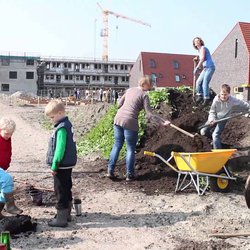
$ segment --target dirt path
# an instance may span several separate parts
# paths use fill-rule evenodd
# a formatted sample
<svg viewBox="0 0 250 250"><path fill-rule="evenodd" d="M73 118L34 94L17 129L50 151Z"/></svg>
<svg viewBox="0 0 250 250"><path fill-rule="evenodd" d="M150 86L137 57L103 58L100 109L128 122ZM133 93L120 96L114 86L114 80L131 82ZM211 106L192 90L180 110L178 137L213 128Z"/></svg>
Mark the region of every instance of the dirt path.
<svg viewBox="0 0 250 250"><path fill-rule="evenodd" d="M31 203L28 196L23 194L17 202L23 209L25 213L38 221L37 232L28 235L22 234L16 239L11 239L11 249L75 249L110 249L193 249L250 249L250 237L241 237L224 239L210 238L209 233L230 233L249 232L249 211L241 194L231 193L226 194L216 193L209 193L204 196L200 197L195 193L168 194L160 195L155 194L150 196L140 192L135 192L130 185L124 182L116 183L106 190L94 175L102 176L103 173L94 173L94 163L81 160L74 171L74 190L79 192L79 196L83 201L82 207L83 213L80 217L73 216L73 222L69 223L69 227L64 229L51 228L47 226L47 222L53 215L55 211L54 206L45 201L43 206L36 206ZM28 119L28 112L34 115L42 112L42 107L19 107L7 106L0 103L0 115L10 115L17 122L17 129L13 137L13 160L10 171L15 178L15 185L21 190L25 182L48 189L52 188L52 178L44 163L45 154L47 148L48 132L42 129L36 119ZM92 175L87 175L92 171Z"/></svg>

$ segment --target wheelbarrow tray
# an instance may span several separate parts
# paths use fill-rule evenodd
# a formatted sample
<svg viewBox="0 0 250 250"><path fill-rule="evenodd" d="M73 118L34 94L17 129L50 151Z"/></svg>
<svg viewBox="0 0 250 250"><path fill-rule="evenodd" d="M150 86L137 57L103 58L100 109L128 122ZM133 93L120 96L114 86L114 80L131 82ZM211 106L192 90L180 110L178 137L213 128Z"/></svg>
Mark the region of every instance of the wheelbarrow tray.
<svg viewBox="0 0 250 250"><path fill-rule="evenodd" d="M185 153L176 152L172 152L171 155L173 156L177 166L180 171L194 171L204 173L215 174L221 170L230 157L231 157L236 150L237 149L216 149L209 152Z"/></svg>

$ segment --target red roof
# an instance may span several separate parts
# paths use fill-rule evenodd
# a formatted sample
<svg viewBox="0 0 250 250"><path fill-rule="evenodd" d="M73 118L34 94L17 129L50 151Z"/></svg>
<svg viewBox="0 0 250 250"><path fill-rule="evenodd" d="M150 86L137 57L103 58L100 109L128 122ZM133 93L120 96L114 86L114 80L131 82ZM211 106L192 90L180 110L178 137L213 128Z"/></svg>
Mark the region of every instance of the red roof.
<svg viewBox="0 0 250 250"><path fill-rule="evenodd" d="M193 86L193 59L195 55L171 54L165 53L145 52L141 52L142 70L144 74L150 75L155 74L157 77L157 87L171 87L184 86L182 85L189 86ZM180 82L176 81L176 76L179 76Z"/></svg>
<svg viewBox="0 0 250 250"><path fill-rule="evenodd" d="M250 23L240 22L238 23L242 32L243 36L245 40L246 46L248 50L249 54L250 52Z"/></svg>

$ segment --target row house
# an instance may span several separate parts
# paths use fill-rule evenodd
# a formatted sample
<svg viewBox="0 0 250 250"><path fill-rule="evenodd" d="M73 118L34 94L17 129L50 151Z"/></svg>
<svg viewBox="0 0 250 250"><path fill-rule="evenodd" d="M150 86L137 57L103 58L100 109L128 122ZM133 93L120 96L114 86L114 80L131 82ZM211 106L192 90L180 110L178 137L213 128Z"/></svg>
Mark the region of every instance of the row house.
<svg viewBox="0 0 250 250"><path fill-rule="evenodd" d="M231 94L236 97L248 101L250 100L250 23L244 22L238 22L232 29L219 45L213 53L212 56L216 66L216 69L211 81L210 86L216 93L219 93L221 85L227 83L231 88Z"/></svg>
<svg viewBox="0 0 250 250"><path fill-rule="evenodd" d="M193 59L196 55L171 54L169 53L141 52L138 57L130 73L130 80L129 85L130 87L137 86L139 80L141 76L146 75L152 76L153 84L157 87L178 87L182 86L193 87Z"/></svg>

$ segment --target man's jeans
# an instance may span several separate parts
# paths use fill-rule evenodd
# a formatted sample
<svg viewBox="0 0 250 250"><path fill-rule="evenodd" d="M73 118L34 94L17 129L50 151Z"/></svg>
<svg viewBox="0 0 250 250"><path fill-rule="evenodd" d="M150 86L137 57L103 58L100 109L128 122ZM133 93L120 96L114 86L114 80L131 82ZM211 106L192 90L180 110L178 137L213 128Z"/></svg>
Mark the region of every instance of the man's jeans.
<svg viewBox="0 0 250 250"><path fill-rule="evenodd" d="M208 127L201 129L200 134L204 136L211 136L212 133L213 145L213 149L220 149L222 148L221 141L220 137L224 129L227 122L228 121L224 121L217 123L218 124L214 127ZM206 124L209 124L209 122L206 122Z"/></svg>
<svg viewBox="0 0 250 250"><path fill-rule="evenodd" d="M108 166L108 171L113 172L114 172L115 166L119 156L120 150L121 150L125 139L126 145L126 161L127 175L134 175L135 154L136 145L138 137L138 132L136 131L129 130L117 125L114 125L114 135L115 141L111 152L110 155Z"/></svg>
<svg viewBox="0 0 250 250"><path fill-rule="evenodd" d="M209 68L204 68L198 78L196 84L196 94L199 95L203 95L203 98L206 99L210 99L210 97L209 84L213 75L215 71L215 67L207 67Z"/></svg>

